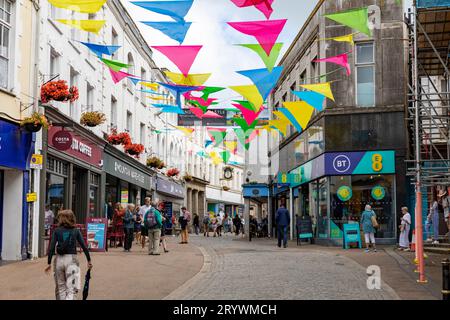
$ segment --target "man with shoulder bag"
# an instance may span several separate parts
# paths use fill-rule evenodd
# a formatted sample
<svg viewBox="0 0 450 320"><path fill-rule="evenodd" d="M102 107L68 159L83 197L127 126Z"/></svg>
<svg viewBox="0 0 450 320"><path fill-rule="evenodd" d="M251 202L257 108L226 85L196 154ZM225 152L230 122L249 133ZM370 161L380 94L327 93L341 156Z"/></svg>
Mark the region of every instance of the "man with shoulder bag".
<svg viewBox="0 0 450 320"><path fill-rule="evenodd" d="M161 214L156 208L154 203L151 208L148 210L144 216L144 225L148 231L149 243L149 255L160 255L159 250L160 237L161 237L162 218Z"/></svg>

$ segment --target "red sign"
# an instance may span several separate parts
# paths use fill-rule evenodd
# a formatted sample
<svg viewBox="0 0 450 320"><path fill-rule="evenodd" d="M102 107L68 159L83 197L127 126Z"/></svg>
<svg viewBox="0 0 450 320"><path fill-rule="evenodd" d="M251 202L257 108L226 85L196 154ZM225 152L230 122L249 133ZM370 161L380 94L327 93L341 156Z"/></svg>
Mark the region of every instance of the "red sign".
<svg viewBox="0 0 450 320"><path fill-rule="evenodd" d="M62 130L57 132L53 135L52 141L52 145L57 149L61 151L65 151L71 148L73 142L72 135L67 131Z"/></svg>
<svg viewBox="0 0 450 320"><path fill-rule="evenodd" d="M62 131L61 128L55 127L51 127L48 132L48 142L50 146L67 154L96 167L101 168L100 164L103 158L103 149L97 144L95 142L76 132L68 133L71 135L72 141L69 148L65 150L60 149L60 144L58 138Z"/></svg>

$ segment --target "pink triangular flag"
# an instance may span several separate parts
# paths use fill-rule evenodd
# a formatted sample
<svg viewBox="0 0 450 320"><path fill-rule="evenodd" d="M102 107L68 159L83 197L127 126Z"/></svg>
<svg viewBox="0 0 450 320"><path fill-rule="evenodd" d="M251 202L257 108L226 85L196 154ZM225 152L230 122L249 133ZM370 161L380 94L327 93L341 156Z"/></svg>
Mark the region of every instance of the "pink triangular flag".
<svg viewBox="0 0 450 320"><path fill-rule="evenodd" d="M198 54L202 47L203 46L153 46L151 47L159 51L172 61L179 69L183 75L187 77L192 66Z"/></svg>
<svg viewBox="0 0 450 320"><path fill-rule="evenodd" d="M203 116L203 118L208 118L215 119L213 118L217 119L222 118L224 117L212 111L207 111Z"/></svg>
<svg viewBox="0 0 450 320"><path fill-rule="evenodd" d="M190 110L197 118L202 119L203 119L204 115L202 110L198 108L194 107L191 107L189 108Z"/></svg>
<svg viewBox="0 0 450 320"><path fill-rule="evenodd" d="M116 84L122 80L127 77L135 77L135 76L125 72L119 71L115 71L111 69L109 69L110 73L115 84Z"/></svg>
<svg viewBox="0 0 450 320"><path fill-rule="evenodd" d="M246 141L245 143L247 144L254 140L258 135L259 137L260 132L259 129L255 129L257 130L254 130Z"/></svg>
<svg viewBox="0 0 450 320"><path fill-rule="evenodd" d="M319 59L314 60L314 62L327 62L332 63L343 66L346 68L348 77L351 73L351 69L350 66L348 62L348 54L346 53L327 58Z"/></svg>
<svg viewBox="0 0 450 320"><path fill-rule="evenodd" d="M202 98L193 96L188 92L189 93L185 93L184 96L186 100L190 100L194 101L198 103L203 107L208 107L218 99L214 98L208 98L206 101Z"/></svg>
<svg viewBox="0 0 450 320"><path fill-rule="evenodd" d="M283 19L281 20L253 21L251 22L228 22L229 25L238 31L248 35L254 36L257 40L268 56L270 56L271 51L275 44L287 21L287 19Z"/></svg>
<svg viewBox="0 0 450 320"><path fill-rule="evenodd" d="M255 112L246 108L239 104L231 104L240 110L245 120L249 126L255 121L263 110L263 108L262 108L257 112Z"/></svg>
<svg viewBox="0 0 450 320"><path fill-rule="evenodd" d="M273 12L273 10L271 4L272 4L274 0L231 0L236 6L241 7L245 7L254 6L259 10L265 15L268 20Z"/></svg>

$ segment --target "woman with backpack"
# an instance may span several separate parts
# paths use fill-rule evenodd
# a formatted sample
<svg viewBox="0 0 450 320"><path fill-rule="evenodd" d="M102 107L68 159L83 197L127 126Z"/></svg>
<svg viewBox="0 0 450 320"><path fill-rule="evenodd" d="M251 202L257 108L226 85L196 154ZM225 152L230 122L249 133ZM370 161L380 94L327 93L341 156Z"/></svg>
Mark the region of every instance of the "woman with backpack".
<svg viewBox="0 0 450 320"><path fill-rule="evenodd" d="M149 243L149 255L159 255L159 248L161 232L162 222L162 217L160 211L155 208L154 203L149 210L148 210L144 216L144 225L148 231Z"/></svg>
<svg viewBox="0 0 450 320"><path fill-rule="evenodd" d="M48 255L48 266L44 269L48 275L52 267L52 259L55 254L55 258L53 264L55 284L56 287L55 292L57 300L76 300L81 283L79 261L77 257L77 242L79 243L86 257L88 263L87 265L88 269L92 269L92 265L89 251L79 229L75 228L76 220L74 213L70 210L64 210L59 212L58 217L58 226L53 232Z"/></svg>
<svg viewBox="0 0 450 320"><path fill-rule="evenodd" d="M163 247L165 253L168 253L169 251L168 249L167 251L166 232L166 221L167 219L164 210L164 205L163 203L159 203L158 206L158 210L161 214L162 222L161 228L160 243Z"/></svg>
<svg viewBox="0 0 450 320"><path fill-rule="evenodd" d="M125 234L124 245L124 251L129 253L132 246L134 231L135 223L133 213L135 209L135 205L133 204L128 204L127 207L124 217L124 230Z"/></svg>

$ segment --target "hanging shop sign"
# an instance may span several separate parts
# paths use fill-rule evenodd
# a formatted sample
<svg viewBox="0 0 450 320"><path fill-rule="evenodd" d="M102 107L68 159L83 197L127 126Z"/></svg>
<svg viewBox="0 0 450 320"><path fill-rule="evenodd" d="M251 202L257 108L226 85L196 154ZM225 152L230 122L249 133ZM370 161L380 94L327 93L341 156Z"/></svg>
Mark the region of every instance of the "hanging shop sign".
<svg viewBox="0 0 450 320"><path fill-rule="evenodd" d="M379 201L384 199L386 194L385 188L381 186L375 186L371 191L371 195L375 200Z"/></svg>
<svg viewBox="0 0 450 320"><path fill-rule="evenodd" d="M349 201L352 197L352 190L350 187L346 186L340 186L337 191L337 195L340 200L344 202Z"/></svg>
<svg viewBox="0 0 450 320"><path fill-rule="evenodd" d="M395 174L395 151L372 151L368 152L359 152L337 153L325 153L325 175L346 175L369 174Z"/></svg>
<svg viewBox="0 0 450 320"><path fill-rule="evenodd" d="M173 197L182 198L184 198L184 188L180 185L174 182L162 179L163 178L158 177L157 179L157 183L156 190L159 192L165 193Z"/></svg>
<svg viewBox="0 0 450 320"><path fill-rule="evenodd" d="M26 196L26 201L29 202L36 202L37 200L37 193L27 193Z"/></svg>
<svg viewBox="0 0 450 320"><path fill-rule="evenodd" d="M62 130L55 132L55 133L52 138L52 144L56 149L60 151L64 151L68 150L72 147L73 141L73 139L71 133L62 129Z"/></svg>
<svg viewBox="0 0 450 320"><path fill-rule="evenodd" d="M89 251L98 252L104 252L106 249L106 237L108 221L106 218L87 218L87 223L86 221L87 227L86 226L87 234L87 243Z"/></svg>
<svg viewBox="0 0 450 320"><path fill-rule="evenodd" d="M296 223L298 236L299 239L306 239L313 238L312 220L310 216L303 216L303 217L298 218Z"/></svg>
<svg viewBox="0 0 450 320"><path fill-rule="evenodd" d="M81 161L88 163L93 166L98 168L102 168L103 150L100 145L97 144L76 131L69 133L72 139L71 143L66 131L64 131L57 127L51 127L48 132L48 144L55 149L73 157ZM69 144L70 142L70 146L68 149Z"/></svg>
<svg viewBox="0 0 450 320"><path fill-rule="evenodd" d="M178 126L192 126L196 125L207 126L225 126L229 125L227 119L227 110L223 109L207 109L221 117L211 118L205 117L202 119L198 118L191 110L187 109L183 109L184 114L178 114Z"/></svg>
<svg viewBox="0 0 450 320"><path fill-rule="evenodd" d="M351 243L357 243L359 248L362 248L362 244L359 223L353 223L349 224L343 224L344 241L343 245L344 249L349 249Z"/></svg>
<svg viewBox="0 0 450 320"><path fill-rule="evenodd" d="M43 156L39 154L33 154L31 158L30 165L30 169L34 169L41 170L43 167Z"/></svg>
<svg viewBox="0 0 450 320"><path fill-rule="evenodd" d="M6 121L0 120L0 166L22 170L27 170L29 167L32 153L34 148L32 140L33 140L33 134L20 129L18 125L10 123Z"/></svg>
<svg viewBox="0 0 450 320"><path fill-rule="evenodd" d="M269 195L269 188L265 185L244 185L243 188L243 196L246 198L253 198L268 197Z"/></svg>
<svg viewBox="0 0 450 320"><path fill-rule="evenodd" d="M164 210L165 216L166 219L164 223L166 229L172 229L173 225L172 223L173 211L173 206L172 202L163 202L164 206Z"/></svg>
<svg viewBox="0 0 450 320"><path fill-rule="evenodd" d="M105 152L103 162L103 168L106 173L138 186L148 190L152 190L152 179L150 175L127 163L118 159Z"/></svg>
<svg viewBox="0 0 450 320"><path fill-rule="evenodd" d="M325 155L322 155L314 159L291 171L290 170L291 178L291 187L295 187L308 182L316 179L324 175L325 172L324 167L324 160Z"/></svg>

